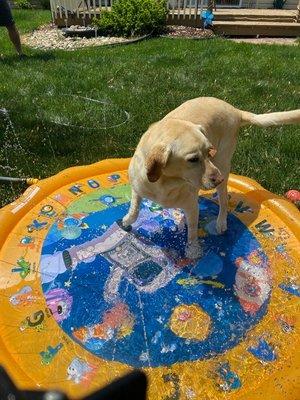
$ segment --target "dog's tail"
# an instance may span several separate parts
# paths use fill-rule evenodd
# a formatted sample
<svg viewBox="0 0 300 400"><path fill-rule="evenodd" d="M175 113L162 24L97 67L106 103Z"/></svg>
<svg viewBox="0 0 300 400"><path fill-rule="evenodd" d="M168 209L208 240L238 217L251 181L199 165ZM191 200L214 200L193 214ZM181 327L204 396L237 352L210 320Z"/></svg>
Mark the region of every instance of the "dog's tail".
<svg viewBox="0 0 300 400"><path fill-rule="evenodd" d="M247 125L251 124L263 127L275 126L279 125L290 124L295 124L300 123L300 109L295 110L284 112L278 112L262 114L255 114L245 111L241 111L241 126Z"/></svg>

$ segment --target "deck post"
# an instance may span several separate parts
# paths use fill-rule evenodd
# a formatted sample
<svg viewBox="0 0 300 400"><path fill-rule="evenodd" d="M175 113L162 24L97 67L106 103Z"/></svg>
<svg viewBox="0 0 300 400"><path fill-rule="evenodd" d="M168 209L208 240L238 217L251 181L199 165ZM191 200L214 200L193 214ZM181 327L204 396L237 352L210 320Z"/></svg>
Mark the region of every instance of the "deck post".
<svg viewBox="0 0 300 400"><path fill-rule="evenodd" d="M208 0L207 6L207 10L211 12L212 14L214 7L214 0Z"/></svg>

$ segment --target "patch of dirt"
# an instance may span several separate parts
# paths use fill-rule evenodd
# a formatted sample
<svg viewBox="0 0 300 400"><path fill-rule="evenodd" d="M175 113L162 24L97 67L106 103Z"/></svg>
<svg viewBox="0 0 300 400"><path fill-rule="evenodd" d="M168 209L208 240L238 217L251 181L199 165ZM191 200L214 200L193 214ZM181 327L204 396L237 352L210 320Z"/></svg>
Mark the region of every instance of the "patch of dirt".
<svg viewBox="0 0 300 400"><path fill-rule="evenodd" d="M64 50L71 51L81 48L91 46L99 46L109 44L121 43L129 41L128 39L117 37L106 37L100 36L92 38L76 37L65 37L62 31L54 26L50 25L45 25L36 30L29 34L22 36L22 42L23 44L36 49L47 50L51 50L60 49Z"/></svg>
<svg viewBox="0 0 300 400"><path fill-rule="evenodd" d="M298 45L299 43L298 39L296 38L276 38L260 37L258 38L229 38L229 40L236 42L241 43L262 44L269 44L271 45L275 44L284 45Z"/></svg>
<svg viewBox="0 0 300 400"><path fill-rule="evenodd" d="M172 26L168 26L166 33L162 36L168 37L179 38L185 38L200 39L211 38L215 36L212 30L199 28L183 26L171 25Z"/></svg>

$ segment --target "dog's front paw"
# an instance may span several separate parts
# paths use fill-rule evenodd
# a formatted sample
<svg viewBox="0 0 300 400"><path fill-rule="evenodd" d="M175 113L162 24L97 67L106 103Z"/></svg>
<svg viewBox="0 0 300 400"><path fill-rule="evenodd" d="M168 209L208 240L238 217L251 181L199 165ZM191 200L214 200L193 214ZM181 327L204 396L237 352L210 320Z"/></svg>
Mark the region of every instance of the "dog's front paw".
<svg viewBox="0 0 300 400"><path fill-rule="evenodd" d="M126 223L126 221L124 224L124 217L123 220L118 220L117 222L120 227L127 232L129 232L133 229L132 228L131 224Z"/></svg>
<svg viewBox="0 0 300 400"><path fill-rule="evenodd" d="M216 224L216 230L217 234L221 235L222 234L226 232L227 230L227 218L223 219L219 219L218 217Z"/></svg>
<svg viewBox="0 0 300 400"><path fill-rule="evenodd" d="M190 242L187 244L186 251L186 257L190 259L197 259L201 257L202 257L203 253L202 247L201 246L197 239L196 241Z"/></svg>

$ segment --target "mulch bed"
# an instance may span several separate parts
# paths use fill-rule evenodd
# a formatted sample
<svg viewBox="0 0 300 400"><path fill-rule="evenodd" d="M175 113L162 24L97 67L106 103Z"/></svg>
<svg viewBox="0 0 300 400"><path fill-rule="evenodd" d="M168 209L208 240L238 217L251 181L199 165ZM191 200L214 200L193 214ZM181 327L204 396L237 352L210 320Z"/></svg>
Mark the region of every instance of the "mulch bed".
<svg viewBox="0 0 300 400"><path fill-rule="evenodd" d="M168 26L166 33L162 36L176 38L180 38L202 39L203 39L215 37L215 36L212 30L208 29L204 29L193 27L182 26L172 25L173 26Z"/></svg>

